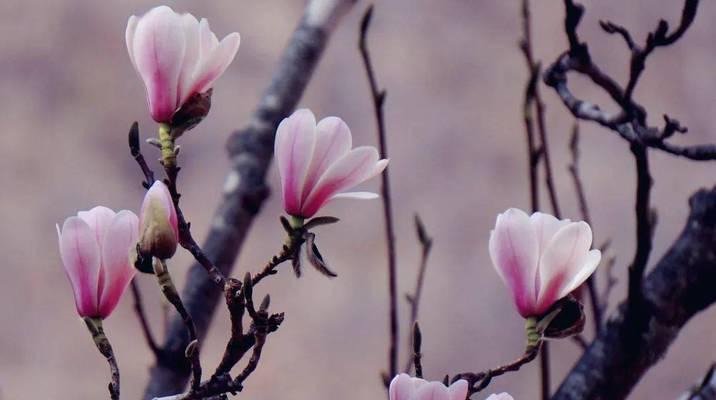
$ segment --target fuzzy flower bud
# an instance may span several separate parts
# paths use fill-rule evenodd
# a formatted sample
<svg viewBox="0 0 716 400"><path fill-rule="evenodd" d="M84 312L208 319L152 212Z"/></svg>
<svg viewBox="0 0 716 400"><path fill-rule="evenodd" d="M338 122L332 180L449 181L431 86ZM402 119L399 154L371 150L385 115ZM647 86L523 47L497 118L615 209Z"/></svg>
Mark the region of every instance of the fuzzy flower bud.
<svg viewBox="0 0 716 400"><path fill-rule="evenodd" d="M166 185L157 179L145 195L142 205L139 220L139 224L141 231L139 242L140 250L143 254L163 259L171 258L174 254L176 250L178 242L178 221L175 207L170 193Z"/></svg>

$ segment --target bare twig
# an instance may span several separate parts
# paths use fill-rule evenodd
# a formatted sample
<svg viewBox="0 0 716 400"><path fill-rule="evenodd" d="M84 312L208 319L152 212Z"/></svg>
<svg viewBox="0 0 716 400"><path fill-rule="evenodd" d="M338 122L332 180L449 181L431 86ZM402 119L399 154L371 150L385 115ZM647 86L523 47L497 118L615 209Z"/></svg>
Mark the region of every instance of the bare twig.
<svg viewBox="0 0 716 400"><path fill-rule="evenodd" d="M406 299L410 307L410 326L414 327L414 333L413 337L415 338L416 329L419 335L419 329L417 326L418 312L427 266L428 257L432 247L433 240L428 234L418 214L414 217L417 236L421 247L421 256L419 270L416 281L416 285L413 294L406 294ZM409 357L404 371L407 373L414 364L415 356L415 340L414 338L412 347L413 351L413 356ZM418 369L416 365L416 374ZM421 347L418 344L418 349Z"/></svg>
<svg viewBox="0 0 716 400"><path fill-rule="evenodd" d="M161 351L157 344L152 333L144 308L140 289L135 279L131 281L131 289L134 300L134 309L141 326L144 336L148 346L157 359L161 356Z"/></svg>
<svg viewBox="0 0 716 400"><path fill-rule="evenodd" d="M591 226L592 223L583 184L579 172L579 124L575 122L572 132L572 136L570 142L570 149L572 156L572 161L568 168L573 180L580 210L581 215L583 220ZM595 323L595 333L598 333L601 328L603 320L603 312L597 291L595 275L591 275L587 281L587 287Z"/></svg>
<svg viewBox="0 0 716 400"><path fill-rule="evenodd" d="M715 373L716 364L711 364L707 372L701 380L699 384L691 389L678 400L716 400L716 377Z"/></svg>
<svg viewBox="0 0 716 400"><path fill-rule="evenodd" d="M388 373L390 377L395 376L398 369L397 363L399 340L398 308L397 301L397 278L396 274L397 266L396 258L394 226L390 188L389 173L387 168L382 174L381 191L383 205L388 253L389 309L390 342L389 349L389 364ZM360 27L359 47L370 86L377 126L377 132L379 141L380 155L382 159L388 158L385 124L384 120L383 107L387 91L379 89L373 68L369 51L367 45L367 36L374 6L370 5L365 12Z"/></svg>
<svg viewBox="0 0 716 400"><path fill-rule="evenodd" d="M455 375L452 379L452 383L460 379L465 379L469 385L468 397L482 390L487 387L493 378L500 376L508 372L518 371L521 367L535 359L539 353L540 345L528 348L522 356L516 360L512 362L502 366L482 372L476 373L472 373L468 372ZM540 343L544 346L544 341Z"/></svg>

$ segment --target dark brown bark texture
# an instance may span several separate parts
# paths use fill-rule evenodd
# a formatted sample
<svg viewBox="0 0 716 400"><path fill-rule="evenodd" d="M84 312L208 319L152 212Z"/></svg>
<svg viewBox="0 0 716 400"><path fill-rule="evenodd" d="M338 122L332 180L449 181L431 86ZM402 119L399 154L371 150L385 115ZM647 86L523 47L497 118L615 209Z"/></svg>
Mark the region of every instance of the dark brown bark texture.
<svg viewBox="0 0 716 400"><path fill-rule="evenodd" d="M690 214L682 232L659 262L654 267L643 282L644 307L639 315L626 313L627 305L624 301L605 328L592 343L560 386L552 400L617 400L625 398L649 368L661 359L689 319L716 301L716 199L716 188L698 191L690 200Z"/></svg>

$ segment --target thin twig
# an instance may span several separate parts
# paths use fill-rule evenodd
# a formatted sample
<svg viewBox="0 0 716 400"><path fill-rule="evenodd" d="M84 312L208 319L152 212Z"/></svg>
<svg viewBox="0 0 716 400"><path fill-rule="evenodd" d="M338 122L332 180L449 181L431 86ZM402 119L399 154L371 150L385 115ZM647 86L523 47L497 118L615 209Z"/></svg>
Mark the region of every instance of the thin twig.
<svg viewBox="0 0 716 400"><path fill-rule="evenodd" d="M421 247L421 256L419 270L416 281L415 291L411 294L406 294L406 299L410 307L410 326L413 326L414 331L418 329L417 324L418 315L420 300L426 272L428 259L432 246L433 240L428 234L418 214L414 217L417 236ZM413 356L408 358L404 371L407 373L414 364L415 356L415 339L413 342ZM416 365L416 374L418 368Z"/></svg>
<svg viewBox="0 0 716 400"><path fill-rule="evenodd" d="M592 222L583 183L580 176L579 163L580 156L579 145L579 125L575 121L570 142L570 150L572 157L572 161L568 168L573 180L582 219L591 226ZM595 334L598 334L601 329L603 318L603 309L601 305L597 291L595 274L588 278L586 282L591 305L594 318Z"/></svg>
<svg viewBox="0 0 716 400"><path fill-rule="evenodd" d="M541 342L541 345L529 348L525 352L521 357L514 361L499 367L482 372L476 373L469 373L471 372L457 374L452 379L452 383L460 379L465 379L469 385L468 397L482 390L487 387L493 378L500 376L508 372L518 371L522 366L530 362L536 358L545 342Z"/></svg>
<svg viewBox="0 0 716 400"><path fill-rule="evenodd" d="M388 373L390 377L395 376L398 368L397 363L399 340L398 309L397 300L397 269L394 226L390 188L389 173L387 168L382 174L381 191L384 214L386 237L388 252L389 309L390 340L389 353L389 364ZM388 155L383 107L387 91L379 89L375 76L367 43L367 36L374 6L370 5L365 12L360 27L359 49L364 63L366 73L370 86L377 128L381 158L387 159Z"/></svg>
<svg viewBox="0 0 716 400"><path fill-rule="evenodd" d="M148 346L157 359L161 356L161 351L154 338L144 309L141 292L135 279L131 281L131 289L134 301L134 309L139 321L146 341Z"/></svg>

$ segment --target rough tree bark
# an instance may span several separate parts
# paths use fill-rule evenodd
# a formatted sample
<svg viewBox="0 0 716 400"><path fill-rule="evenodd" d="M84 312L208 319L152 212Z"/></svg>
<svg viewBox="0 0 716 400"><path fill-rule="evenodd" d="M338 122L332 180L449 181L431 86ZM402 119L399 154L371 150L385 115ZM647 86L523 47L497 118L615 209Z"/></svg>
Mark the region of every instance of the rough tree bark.
<svg viewBox="0 0 716 400"><path fill-rule="evenodd" d="M232 166L226 178L223 190L223 198L214 215L211 228L202 248L207 256L225 275L229 275L253 220L268 195L265 176L273 155L273 146L275 130L281 120L294 110L324 50L330 35L341 18L357 0L310 0L304 14L292 36L274 74L271 82L254 113L249 126L232 134L227 144L227 149ZM188 341L183 321L175 316L171 322L157 362L151 369L149 381L144 394L145 399L178 393L184 390L190 374L190 366L184 354ZM194 319L200 339L204 339L222 292L211 280L203 267L195 263L188 272L187 284L181 293L185 306Z"/></svg>
<svg viewBox="0 0 716 400"><path fill-rule="evenodd" d="M715 188L698 192L690 198L690 215L681 234L643 282L643 289L645 304L643 315L632 315L625 313L626 302L621 304L616 314L585 352L551 399L556 400L617 400L625 398L648 369L662 358L682 327L696 314L716 301L716 192Z"/></svg>

